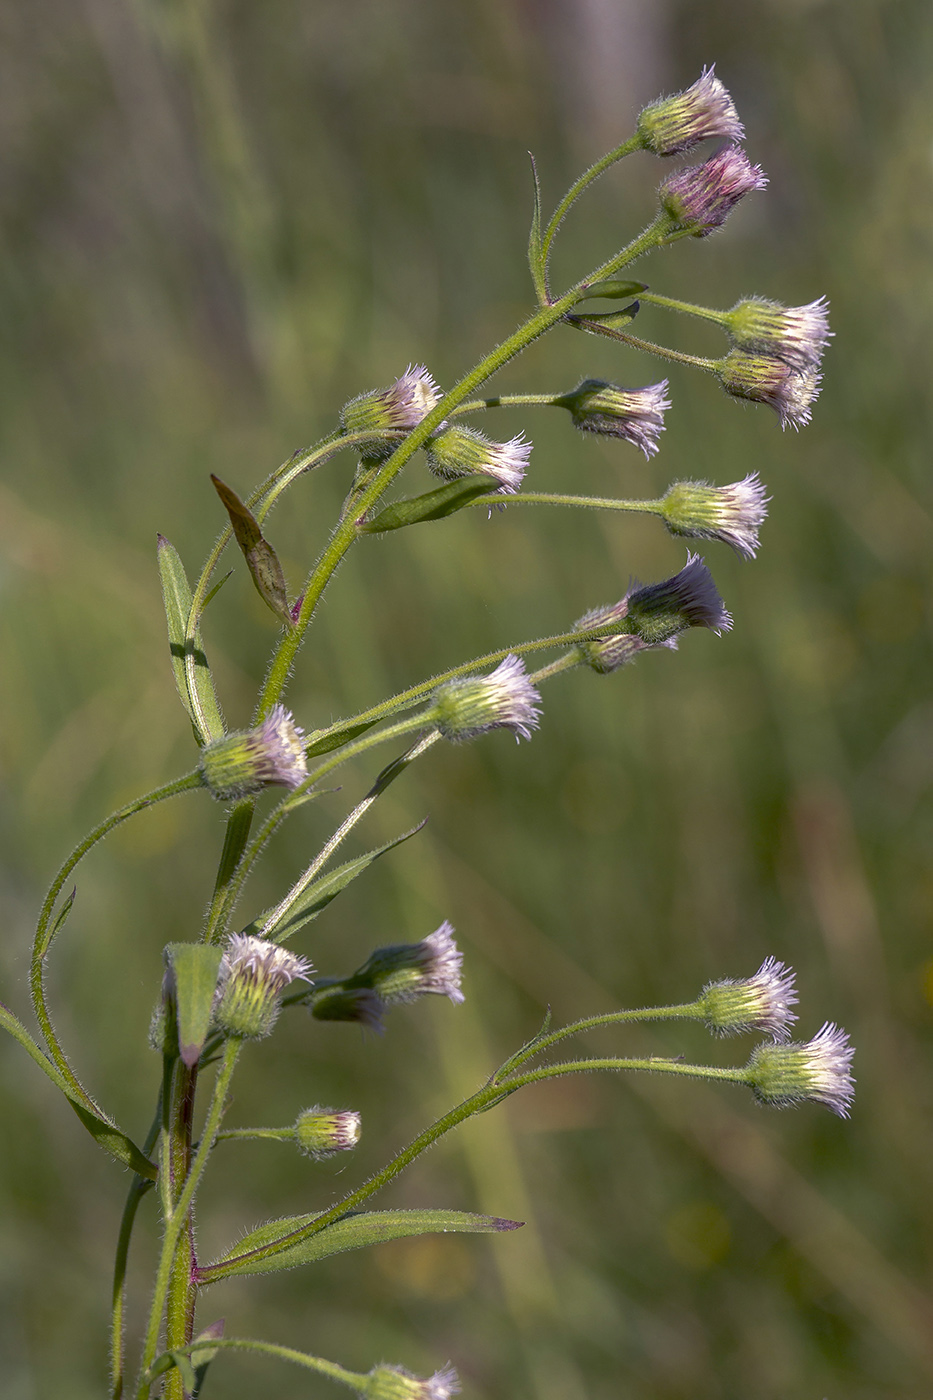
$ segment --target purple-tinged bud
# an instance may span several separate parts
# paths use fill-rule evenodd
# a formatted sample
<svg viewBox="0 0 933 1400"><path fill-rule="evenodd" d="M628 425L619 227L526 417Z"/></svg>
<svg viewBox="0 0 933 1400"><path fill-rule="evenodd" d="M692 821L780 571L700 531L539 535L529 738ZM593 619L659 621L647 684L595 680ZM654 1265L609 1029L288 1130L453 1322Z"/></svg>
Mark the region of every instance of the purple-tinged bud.
<svg viewBox="0 0 933 1400"><path fill-rule="evenodd" d="M746 1068L749 1083L759 1101L777 1107L784 1107L811 1100L823 1103L840 1117L847 1118L854 1093L851 1065L854 1053L847 1033L832 1023L825 1023L815 1037L807 1042L782 1045L763 1044L754 1051Z"/></svg>
<svg viewBox="0 0 933 1400"><path fill-rule="evenodd" d="M618 604L590 611L575 623L575 629L580 631L618 624L619 632L603 638L589 638L578 643L581 659L598 673L610 673L634 658L640 651L661 646L676 650L678 634L695 625L718 631L731 629L732 619L726 610L708 568L698 555L688 554L687 564L676 576L656 584L640 585L636 580Z"/></svg>
<svg viewBox="0 0 933 1400"><path fill-rule="evenodd" d="M759 546L758 531L767 514L765 488L755 472L739 482L719 488L706 483L678 482L670 487L661 501L661 514L671 534L687 537L721 540L745 558L753 558Z"/></svg>
<svg viewBox="0 0 933 1400"><path fill-rule="evenodd" d="M767 404L777 413L783 429L789 424L797 429L810 422L812 404L818 395L821 376L813 365L796 370L782 360L770 356L753 354L736 347L718 363L717 373L723 387L730 396Z"/></svg>
<svg viewBox="0 0 933 1400"><path fill-rule="evenodd" d="M383 1020L384 1004L378 994L370 988L345 986L343 982L336 981L329 985L318 984L308 1001L312 1016L318 1020L355 1022L372 1031L382 1033L384 1027Z"/></svg>
<svg viewBox="0 0 933 1400"><path fill-rule="evenodd" d="M345 1110L341 1111L316 1105L300 1113L295 1125L295 1139L300 1151L316 1160L323 1160L341 1151L353 1149L359 1141L361 1130L361 1118L358 1112Z"/></svg>
<svg viewBox="0 0 933 1400"><path fill-rule="evenodd" d="M283 989L296 979L309 981L312 968L308 961L269 941L249 935L235 934L230 937L221 962L213 1018L213 1025L226 1036L243 1039L261 1039L271 1033L280 1009Z"/></svg>
<svg viewBox="0 0 933 1400"><path fill-rule="evenodd" d="M824 296L805 306L788 308L777 302L758 297L749 297L738 302L724 317L724 324L733 343L743 350L777 358L799 372L818 367L828 340L832 335L828 323L828 301Z"/></svg>
<svg viewBox="0 0 933 1400"><path fill-rule="evenodd" d="M640 449L647 458L658 451L658 437L664 426L664 413L671 405L666 395L667 381L634 389L625 389L598 379L587 379L560 400L569 408L574 425L583 431L624 439Z"/></svg>
<svg viewBox="0 0 933 1400"><path fill-rule="evenodd" d="M461 1389L456 1371L452 1366L448 1365L428 1379L421 1379L401 1367L381 1365L374 1368L366 1378L366 1386L359 1392L369 1400L451 1400Z"/></svg>
<svg viewBox="0 0 933 1400"><path fill-rule="evenodd" d="M425 994L445 995L456 1005L465 1001L461 987L461 972L463 956L454 940L452 927L446 919L437 930L418 943L410 945L397 945L376 950L361 969L349 980L351 984L370 987L386 1005L410 1002Z"/></svg>
<svg viewBox="0 0 933 1400"><path fill-rule="evenodd" d="M279 785L294 789L308 776L304 746L304 733L295 725L291 713L281 705L276 705L257 729L233 732L205 746L201 753L200 769L205 783L214 798L220 801L237 800L270 786Z"/></svg>
<svg viewBox="0 0 933 1400"><path fill-rule="evenodd" d="M341 411L340 423L345 433L404 431L412 430L440 401L441 393L433 378L423 365L410 365L404 375L385 388L363 394L347 403ZM367 446L365 455L368 460L378 460L392 454L396 444L393 440L382 444L376 443Z"/></svg>
<svg viewBox="0 0 933 1400"><path fill-rule="evenodd" d="M760 167L753 165L738 146L728 146L701 165L678 170L663 181L658 191L661 206L675 222L677 228L697 237L704 237L723 225L734 207L747 193L765 188L768 182Z"/></svg>
<svg viewBox="0 0 933 1400"><path fill-rule="evenodd" d="M670 97L659 99L643 109L638 118L637 128L643 147L660 156L671 156L685 152L704 139L717 138L737 142L743 140L744 130L729 93L715 75L713 66L704 69L699 79L687 89Z"/></svg>
<svg viewBox="0 0 933 1400"><path fill-rule="evenodd" d="M726 1036L751 1031L762 1031L770 1034L776 1043L789 1040L789 1027L797 1018L791 1007L799 1001L795 990L793 969L769 956L752 978L740 980L728 979L709 983L704 989L701 1001L707 1026L715 1033Z"/></svg>
<svg viewBox="0 0 933 1400"><path fill-rule="evenodd" d="M539 722L540 694L527 678L524 661L510 653L489 676L457 679L443 683L435 693L428 716L444 737L453 741L462 741L474 738L498 728L510 729L518 737L529 738Z"/></svg>
<svg viewBox="0 0 933 1400"><path fill-rule="evenodd" d="M452 426L430 438L425 447L428 467L436 475L447 480L478 474L491 476L499 482L499 493L514 494L519 488L527 468L533 444L523 438L522 433L505 443L493 442L478 431L460 426Z"/></svg>

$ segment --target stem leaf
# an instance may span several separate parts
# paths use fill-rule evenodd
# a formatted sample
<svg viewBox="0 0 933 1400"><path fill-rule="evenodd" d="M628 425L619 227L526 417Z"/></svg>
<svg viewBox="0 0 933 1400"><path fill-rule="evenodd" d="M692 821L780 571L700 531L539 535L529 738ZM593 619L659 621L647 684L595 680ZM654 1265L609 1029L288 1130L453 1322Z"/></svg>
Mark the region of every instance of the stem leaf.
<svg viewBox="0 0 933 1400"><path fill-rule="evenodd" d="M395 1239L433 1233L496 1233L519 1228L523 1222L458 1211L429 1209L352 1213L282 1249L282 1244L291 1236L314 1226L317 1215L297 1216L270 1222L249 1233L219 1260L198 1270L198 1282L205 1285L228 1277L279 1271L314 1262L335 1254ZM279 1245L275 1253L266 1252Z"/></svg>
<svg viewBox="0 0 933 1400"><path fill-rule="evenodd" d="M189 943L170 943L165 949L165 960L171 971L175 1006L179 1053L184 1064L190 1068L197 1064L208 1033L222 954L220 946Z"/></svg>
<svg viewBox="0 0 933 1400"><path fill-rule="evenodd" d="M611 279L595 283L587 287L585 299L596 298L619 299L636 296L640 293L648 290L648 284L639 281Z"/></svg>
<svg viewBox="0 0 933 1400"><path fill-rule="evenodd" d="M483 474L451 482L435 490L417 497L399 500L388 506L372 519L364 522L358 527L362 533L380 533L401 528L416 523L444 518L471 504L475 497L498 490L501 483L495 478Z"/></svg>
<svg viewBox="0 0 933 1400"><path fill-rule="evenodd" d="M158 558L174 677L177 690L191 721L199 746L223 736L225 729L208 662L202 647L199 628L195 630L192 644L195 684L199 706L193 704L189 691L186 669L186 644L187 628L192 602L192 594L180 556L168 540L160 535L158 539ZM198 719L198 708L204 723Z"/></svg>
<svg viewBox="0 0 933 1400"><path fill-rule="evenodd" d="M212 473L211 480L228 514L235 538L243 554L256 589L272 612L286 625L291 626L293 621L288 602L284 573L275 550L264 537L256 519L234 491Z"/></svg>

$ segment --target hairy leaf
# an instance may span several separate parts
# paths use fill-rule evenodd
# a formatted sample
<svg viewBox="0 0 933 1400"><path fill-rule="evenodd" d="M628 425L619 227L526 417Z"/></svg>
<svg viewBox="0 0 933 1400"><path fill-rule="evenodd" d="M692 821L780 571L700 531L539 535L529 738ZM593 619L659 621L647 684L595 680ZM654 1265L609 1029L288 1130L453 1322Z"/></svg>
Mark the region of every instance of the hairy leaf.
<svg viewBox="0 0 933 1400"><path fill-rule="evenodd" d="M479 496L497 491L501 483L493 477L479 475L451 482L435 490L417 497L400 500L388 506L372 519L364 522L360 527L362 533L379 533L405 527L412 524L444 518L468 506Z"/></svg>
<svg viewBox="0 0 933 1400"><path fill-rule="evenodd" d="M198 707L193 703L189 690L186 662L186 634L192 602L192 596L183 564L177 552L167 539L158 535L158 559L168 631L170 651L176 687L194 728L197 742L201 745L223 736L225 729L208 662L202 647L199 629L195 631L193 642L194 677ZM198 720L198 708L203 722Z"/></svg>

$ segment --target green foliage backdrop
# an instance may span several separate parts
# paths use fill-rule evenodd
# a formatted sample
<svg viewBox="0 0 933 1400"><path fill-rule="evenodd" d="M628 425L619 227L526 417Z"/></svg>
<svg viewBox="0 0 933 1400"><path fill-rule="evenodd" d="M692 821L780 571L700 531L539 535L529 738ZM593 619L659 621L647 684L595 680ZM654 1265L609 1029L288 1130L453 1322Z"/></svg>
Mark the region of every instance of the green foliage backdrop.
<svg viewBox="0 0 933 1400"><path fill-rule="evenodd" d="M798 968L804 1036L831 1017L853 1034L859 1094L848 1126L815 1108L765 1115L742 1094L650 1081L561 1081L470 1125L394 1187L384 1203L466 1207L527 1220L525 1230L494 1240L439 1236L387 1245L300 1273L218 1285L215 1310L234 1332L267 1336L365 1369L384 1356L427 1373L451 1356L472 1396L537 1400L923 1400L933 1389L931 1310L931 700L930 263L933 246L933 16L922 0L764 0L759 4L568 0L315 0L52 0L0 9L0 371L0 732L4 999L25 1016L28 933L46 881L74 841L113 806L191 766L191 739L172 685L155 564L156 530L197 566L222 522L209 471L241 490L328 429L345 399L423 360L444 385L515 325L533 300L524 262L532 147L551 200L583 165L625 136L640 105L716 62L771 182L715 239L654 257L646 274L656 289L725 306L752 290L798 304L827 293L836 334L812 428L782 435L772 414L727 402L713 381L674 367L668 429L650 467L625 444L580 440L562 417L504 411L490 430L535 437L530 482L540 489L655 495L677 476L727 483L759 469L773 496L759 561L743 565L717 545L705 554L736 621L721 640L704 633L608 679L576 672L547 687L542 732L518 748L504 736L434 755L387 794L367 832L382 841L430 813L427 830L361 880L301 944L324 973L350 969L378 944L419 939L448 916L467 954L466 1005L400 1009L381 1040L295 1016L249 1058L234 1108L237 1122L286 1122L313 1101L361 1109L364 1138L352 1161L315 1168L285 1147L230 1143L203 1208L206 1250L272 1212L309 1210L371 1169L536 1027L548 1003L560 1020L620 1005L691 998L708 978L751 973L769 952ZM362 545L338 574L288 695L308 729L472 654L563 626L627 586L677 571L683 547L645 521L516 509L488 518L480 511ZM0 1386L8 1400L97 1397L104 1387L108 1271L124 1183L12 1043L0 1055L4 1142L0 1172ZM144 1039L166 941L193 936L222 832L222 813L197 797L163 807L112 838L89 860L49 989L80 1074L138 1137L139 1088L159 1073ZM204 626L229 718L240 725L274 626L239 567ZM642 227L659 167L644 156L611 173L568 221L558 257L576 266ZM534 348L493 388L566 390L586 373L637 384L659 376L650 361L567 331ZM323 540L345 484L340 465L303 484L268 530L294 580ZM288 830L245 913L257 912L374 771L360 764L343 791ZM225 1357L208 1382L219 1397L325 1395L329 1384ZM637 329L704 353L713 335L646 308ZM706 1037L692 1027L637 1033L625 1043L705 1057ZM131 1263L143 1306L153 1243L143 1232Z"/></svg>

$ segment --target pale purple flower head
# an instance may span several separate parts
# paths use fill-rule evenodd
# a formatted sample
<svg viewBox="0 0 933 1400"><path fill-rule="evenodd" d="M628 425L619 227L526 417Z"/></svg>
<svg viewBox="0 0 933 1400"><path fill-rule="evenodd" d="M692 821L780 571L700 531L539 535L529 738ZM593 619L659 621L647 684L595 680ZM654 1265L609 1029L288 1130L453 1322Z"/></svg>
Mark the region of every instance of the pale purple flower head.
<svg viewBox="0 0 933 1400"><path fill-rule="evenodd" d="M783 360L735 348L718 363L717 374L723 387L730 396L767 404L776 412L783 428L791 424L796 430L810 422L812 405L819 393L821 376L814 364L798 370L793 368Z"/></svg>
<svg viewBox="0 0 933 1400"><path fill-rule="evenodd" d="M461 973L463 957L453 937L453 927L446 919L438 929L416 944L392 946L376 950L361 969L349 980L354 984L372 988L386 1005L409 1002L425 994L445 995L455 1004L463 1003L464 997L461 987Z"/></svg>
<svg viewBox="0 0 933 1400"><path fill-rule="evenodd" d="M625 389L597 379L587 379L562 400L570 410L574 425L583 431L620 438L639 448L647 458L658 451L658 438L664 427L664 414L671 406L666 394L668 384L667 380L635 389Z"/></svg>
<svg viewBox="0 0 933 1400"><path fill-rule="evenodd" d="M725 324L733 343L741 349L777 358L798 372L819 367L827 343L833 334L829 329L829 304L825 296L801 307L785 307L780 303L758 297L749 297L738 302L725 316Z"/></svg>
<svg viewBox="0 0 933 1400"><path fill-rule="evenodd" d="M662 499L662 516L669 531L678 536L719 540L727 544L743 557L753 558L759 545L758 531L767 514L765 488L755 472L740 481L719 488L706 483L680 482L673 484Z"/></svg>
<svg viewBox="0 0 933 1400"><path fill-rule="evenodd" d="M294 789L308 777L304 744L306 738L285 706L277 703L259 726L253 730L232 732L210 743L202 750L200 766L203 780L217 800L236 800L276 784Z"/></svg>
<svg viewBox="0 0 933 1400"><path fill-rule="evenodd" d="M229 939L221 961L213 1014L214 1023L223 1033L237 1038L252 1039L262 1038L271 1032L278 1014L283 990L295 979L308 981L313 970L309 961L267 940L244 934L232 934Z"/></svg>
<svg viewBox="0 0 933 1400"><path fill-rule="evenodd" d="M687 564L676 576L655 584L641 585L634 580L625 596L615 605L590 611L574 625L577 631L618 623L619 634L581 641L579 647L582 659L596 671L607 674L632 659L642 650L661 646L676 651L678 635L692 626L703 626L718 632L732 627L732 618L726 610L708 568L699 556L688 553Z"/></svg>
<svg viewBox="0 0 933 1400"><path fill-rule="evenodd" d="M791 1008L797 1001L793 970L770 956L750 979L726 979L708 984L704 989L702 1000L705 1019L710 1029L723 1036L758 1030L770 1034L776 1043L789 1040L789 1027L797 1018Z"/></svg>
<svg viewBox="0 0 933 1400"><path fill-rule="evenodd" d="M736 146L728 146L701 165L683 168L668 176L659 189L659 198L662 206L675 222L676 226L696 237L705 237L723 225L734 207L747 193L765 188L768 182L760 168L751 163L743 150Z"/></svg>
<svg viewBox="0 0 933 1400"><path fill-rule="evenodd" d="M424 365L409 365L404 374L386 388L365 393L347 403L342 410L340 417L341 426L346 433L397 433L413 429L440 402L441 392ZM391 437L387 442L367 444L365 455L369 458L389 455L397 444Z"/></svg>
<svg viewBox="0 0 933 1400"><path fill-rule="evenodd" d="M637 130L645 148L660 156L671 156L685 152L704 139L717 138L737 142L743 140L744 130L728 91L716 77L712 66L703 70L700 78L684 91L670 97L659 99L644 108L638 119Z"/></svg>
<svg viewBox="0 0 933 1400"><path fill-rule="evenodd" d="M368 1400L451 1400L461 1389L456 1370L449 1364L429 1378L423 1380L402 1367L384 1364L373 1368L366 1378L366 1387L360 1392Z"/></svg>
<svg viewBox="0 0 933 1400"><path fill-rule="evenodd" d="M809 1042L759 1046L753 1053L747 1067L748 1081L760 1102L783 1107L810 1100L823 1103L840 1117L847 1118L854 1093L851 1065L854 1054L847 1032L828 1021Z"/></svg>
<svg viewBox="0 0 933 1400"><path fill-rule="evenodd" d="M489 676L455 679L442 684L435 693L430 718L444 737L456 741L471 739L497 728L510 729L516 736L528 739L539 723L540 695L527 677L524 662L510 653Z"/></svg>
<svg viewBox="0 0 933 1400"><path fill-rule="evenodd" d="M361 1117L358 1112L349 1110L337 1110L316 1105L300 1113L295 1125L295 1140L300 1151L316 1160L322 1160L340 1151L350 1150L358 1144L361 1132Z"/></svg>
<svg viewBox="0 0 933 1400"><path fill-rule="evenodd" d="M527 468L533 444L521 434L504 443L494 442L476 430L455 425L431 437L426 444L425 452L429 469L436 475L446 480L479 474L490 476L498 483L498 491L502 494L512 494L518 491Z"/></svg>

